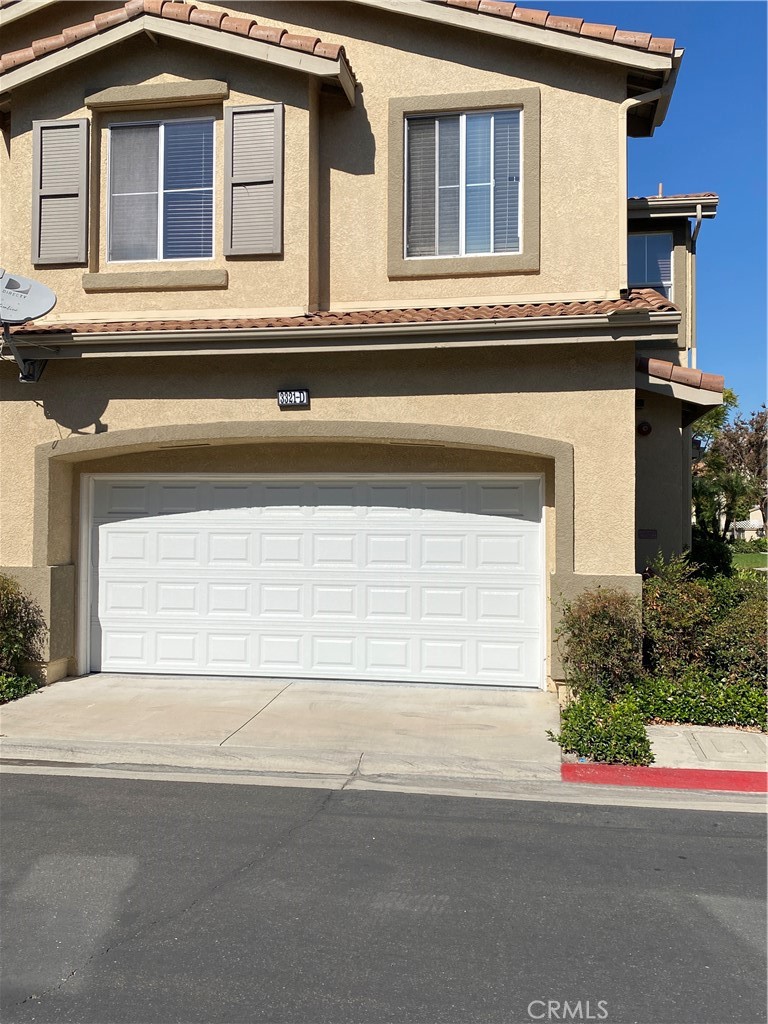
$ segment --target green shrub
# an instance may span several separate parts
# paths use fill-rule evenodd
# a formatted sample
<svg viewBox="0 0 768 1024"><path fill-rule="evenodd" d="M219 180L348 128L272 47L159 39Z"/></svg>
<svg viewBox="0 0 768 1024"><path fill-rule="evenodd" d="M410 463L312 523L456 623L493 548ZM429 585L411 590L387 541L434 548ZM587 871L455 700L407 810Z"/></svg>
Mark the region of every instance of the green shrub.
<svg viewBox="0 0 768 1024"><path fill-rule="evenodd" d="M692 665L705 666L708 660L708 636L712 621L714 598L708 586L702 581L685 576L682 560L676 559L674 567L677 571L665 576L653 574L643 584L643 658L646 668L654 674L676 676Z"/></svg>
<svg viewBox="0 0 768 1024"><path fill-rule="evenodd" d="M693 668L678 679L648 676L634 684L633 693L639 711L645 721L657 720L667 722L722 726L726 725L758 727L766 731L766 694L762 688L744 680L731 682Z"/></svg>
<svg viewBox="0 0 768 1024"><path fill-rule="evenodd" d="M736 539L730 542L731 549L735 553L742 553L746 554L753 553L764 553L768 552L768 537L758 537L750 540Z"/></svg>
<svg viewBox="0 0 768 1024"><path fill-rule="evenodd" d="M735 607L718 623L710 630L710 663L730 681L741 680L764 687L766 679L766 664L768 656L766 630L766 600L752 597L746 600Z"/></svg>
<svg viewBox="0 0 768 1024"><path fill-rule="evenodd" d="M8 576L0 574L0 671L12 675L20 675L25 662L34 662L42 659L42 650L47 632L41 609L37 603L23 592L16 581Z"/></svg>
<svg viewBox="0 0 768 1024"><path fill-rule="evenodd" d="M732 571L732 550L730 545L725 541L713 536L694 526L692 533L691 560L697 564L697 575L706 578L716 575L730 575Z"/></svg>
<svg viewBox="0 0 768 1024"><path fill-rule="evenodd" d="M765 605L768 594L766 587L766 577L764 573L746 569L740 570L730 577L722 576L716 576L704 581L713 598L712 613L713 622L719 622L727 616L737 607L744 602L754 599L760 601Z"/></svg>
<svg viewBox="0 0 768 1024"><path fill-rule="evenodd" d="M563 709L561 717L561 730L558 735L549 730L547 735L565 751L603 763L637 765L650 765L654 758L640 711L633 697L626 695L610 703L603 694L596 692L584 692L580 698Z"/></svg>
<svg viewBox="0 0 768 1024"><path fill-rule="evenodd" d="M30 678L9 673L0 672L0 705L4 704L22 697L37 690L41 684Z"/></svg>
<svg viewBox="0 0 768 1024"><path fill-rule="evenodd" d="M640 602L626 591L610 588L598 588L583 593L563 607L562 620L557 632L561 642L566 676L575 694L594 690L609 697L620 692L642 672L642 642Z"/></svg>

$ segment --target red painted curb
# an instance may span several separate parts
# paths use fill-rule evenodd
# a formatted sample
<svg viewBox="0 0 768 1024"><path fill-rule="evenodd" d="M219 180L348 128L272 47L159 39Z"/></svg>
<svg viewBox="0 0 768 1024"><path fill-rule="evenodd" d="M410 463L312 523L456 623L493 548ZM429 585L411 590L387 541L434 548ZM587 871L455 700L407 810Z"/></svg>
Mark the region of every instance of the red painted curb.
<svg viewBox="0 0 768 1024"><path fill-rule="evenodd" d="M563 763L561 767L561 779L567 782L665 788L727 791L749 793L768 793L768 773L757 771L740 771L652 767L580 763Z"/></svg>

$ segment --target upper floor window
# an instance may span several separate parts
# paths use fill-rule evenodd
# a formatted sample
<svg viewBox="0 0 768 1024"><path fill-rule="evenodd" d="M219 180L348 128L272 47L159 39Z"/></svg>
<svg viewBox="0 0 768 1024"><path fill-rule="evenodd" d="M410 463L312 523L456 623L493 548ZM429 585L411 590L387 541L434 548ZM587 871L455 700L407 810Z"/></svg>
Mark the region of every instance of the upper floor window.
<svg viewBox="0 0 768 1024"><path fill-rule="evenodd" d="M513 254L521 252L521 109L468 113L406 117L406 123L405 254L406 258Z"/></svg>
<svg viewBox="0 0 768 1024"><path fill-rule="evenodd" d="M136 124L114 125L110 128L109 173L108 258L111 262L201 259L213 257L213 120L197 119Z"/></svg>
<svg viewBox="0 0 768 1024"><path fill-rule="evenodd" d="M628 270L630 287L651 287L671 300L673 283L672 271L673 237L669 232L641 234L629 234L629 249Z"/></svg>

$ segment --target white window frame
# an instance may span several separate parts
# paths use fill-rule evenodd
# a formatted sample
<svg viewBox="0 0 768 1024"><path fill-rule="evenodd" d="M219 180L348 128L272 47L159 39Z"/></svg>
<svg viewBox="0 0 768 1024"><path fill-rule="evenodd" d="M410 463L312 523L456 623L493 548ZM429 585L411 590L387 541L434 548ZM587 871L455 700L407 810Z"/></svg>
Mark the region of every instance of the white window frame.
<svg viewBox="0 0 768 1024"><path fill-rule="evenodd" d="M670 281L659 280L654 282L648 281L636 282L629 277L628 282L629 288L652 288L657 289L661 286L667 290L667 296L670 301L674 301L675 253L675 242L674 233L669 230L659 230L655 231L646 231L630 232L628 238L639 237L646 238L652 236L667 236L670 240ZM629 253L627 253L628 260L627 265L629 271ZM645 263L647 267L647 256Z"/></svg>
<svg viewBox="0 0 768 1024"><path fill-rule="evenodd" d="M523 222L524 192L524 107L519 104L508 107L484 108L461 111L427 111L409 114L404 117L403 138L404 169L403 190L403 259L410 261L518 256L524 252ZM520 113L520 172L518 210L518 230L519 246L517 250L474 252L465 252L466 172L466 119L468 115L477 114L493 115L517 109ZM408 152L408 128L410 120L446 117L459 116L459 252L452 254L433 253L428 255L410 256L407 251L408 205L408 183L409 179ZM435 122L435 248L438 248L439 228L439 120ZM495 186L493 175L494 145L493 128L490 133L491 166L490 185L490 239L492 245L494 234L494 208Z"/></svg>
<svg viewBox="0 0 768 1024"><path fill-rule="evenodd" d="M115 122L108 124L107 159L106 262L112 264L206 262L213 260L216 256L216 223L215 198L217 193L216 170L216 136L215 117L184 117L180 118L154 119L143 121ZM164 216L164 191L163 187L164 167L164 128L166 124L192 123L193 122L209 122L213 125L212 170L212 247L210 256L198 257L182 257L166 258L160 255L139 260L115 260L108 258L111 250L112 196L111 188L112 158L112 128L140 127L154 125L159 125L158 142L158 205L157 254L162 252ZM182 191L208 191L201 189L185 189Z"/></svg>

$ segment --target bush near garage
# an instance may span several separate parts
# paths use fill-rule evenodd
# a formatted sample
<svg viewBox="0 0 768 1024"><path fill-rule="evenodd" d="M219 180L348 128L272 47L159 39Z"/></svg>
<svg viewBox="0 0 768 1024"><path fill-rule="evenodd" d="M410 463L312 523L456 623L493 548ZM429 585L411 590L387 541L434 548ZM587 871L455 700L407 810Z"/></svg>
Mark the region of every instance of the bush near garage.
<svg viewBox="0 0 768 1024"><path fill-rule="evenodd" d="M754 727L766 730L766 700L764 691L750 682L742 680L730 682L693 667L679 678L671 679L660 676L647 676L635 683L632 692L643 720L698 725Z"/></svg>
<svg viewBox="0 0 768 1024"><path fill-rule="evenodd" d="M579 698L564 708L561 717L561 730L558 735L549 730L547 735L565 751L601 763L648 766L653 762L653 755L641 712L633 694L627 694L611 699L599 691L581 692Z"/></svg>
<svg viewBox="0 0 768 1024"><path fill-rule="evenodd" d="M24 673L24 665L41 660L47 631L41 609L35 601L23 592L16 579L0 573L0 703L5 703L31 692L40 685Z"/></svg>
<svg viewBox="0 0 768 1024"><path fill-rule="evenodd" d="M611 757L614 763L643 764L645 755L636 724L651 721L705 725L728 725L766 729L766 623L768 615L765 575L748 570L702 577L699 567L685 554L665 560L660 557L650 566L643 586L642 631L637 626L637 606L628 595L601 589L585 593L565 606L559 634L567 680L576 699L563 710L560 734L549 736L567 751L597 760ZM642 642L642 661L635 652L639 636Z"/></svg>
<svg viewBox="0 0 768 1024"><path fill-rule="evenodd" d="M2 705L25 696L39 689L41 684L30 677L2 672L0 672L0 705Z"/></svg>
<svg viewBox="0 0 768 1024"><path fill-rule="evenodd" d="M640 601L625 591L613 588L599 588L582 593L564 606L558 633L566 674L572 693L598 692L609 698L621 693L631 681L642 673L642 631Z"/></svg>

